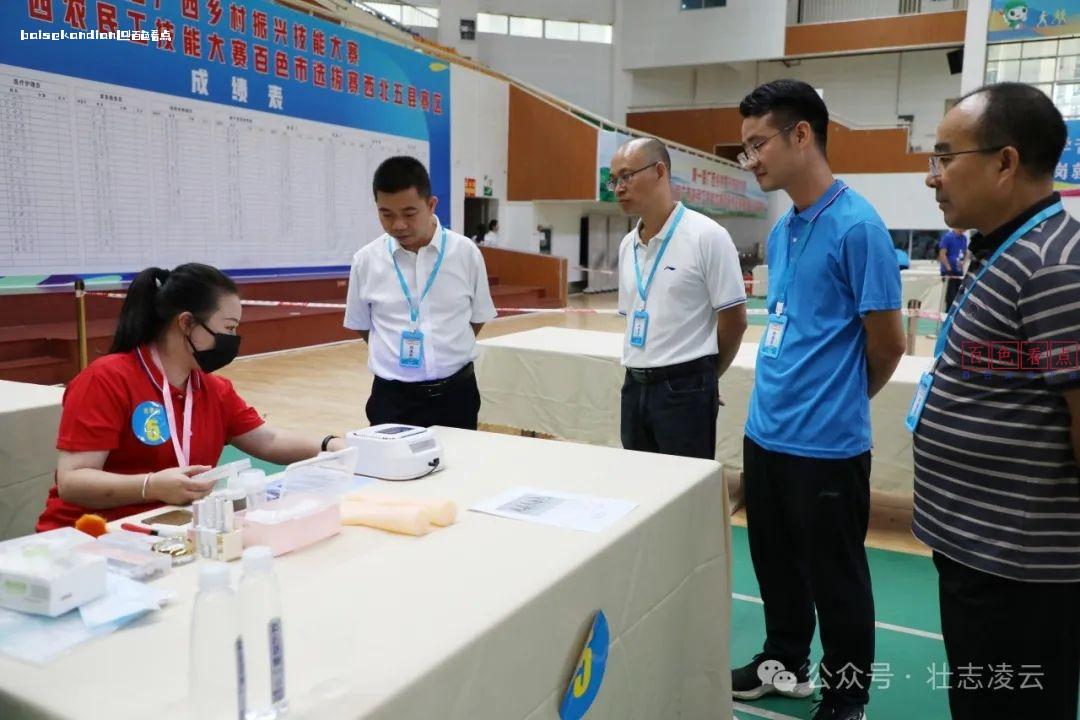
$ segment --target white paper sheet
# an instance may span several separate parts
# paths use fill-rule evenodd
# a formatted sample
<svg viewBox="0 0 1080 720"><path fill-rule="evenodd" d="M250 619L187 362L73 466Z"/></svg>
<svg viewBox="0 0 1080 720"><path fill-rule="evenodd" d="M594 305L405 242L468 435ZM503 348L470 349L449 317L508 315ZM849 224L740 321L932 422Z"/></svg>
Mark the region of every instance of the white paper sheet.
<svg viewBox="0 0 1080 720"><path fill-rule="evenodd" d="M543 525L596 533L602 532L635 509L637 504L629 501L573 494L524 486L520 486L470 507L474 511Z"/></svg>

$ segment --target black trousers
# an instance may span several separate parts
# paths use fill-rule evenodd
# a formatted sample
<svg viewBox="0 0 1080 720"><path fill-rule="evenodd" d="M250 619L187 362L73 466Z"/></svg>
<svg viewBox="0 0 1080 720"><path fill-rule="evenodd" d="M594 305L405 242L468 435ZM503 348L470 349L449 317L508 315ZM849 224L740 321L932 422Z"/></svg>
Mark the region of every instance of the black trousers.
<svg viewBox="0 0 1080 720"><path fill-rule="evenodd" d="M944 311L948 312L961 286L963 278L961 277L948 277L945 290L945 304Z"/></svg>
<svg viewBox="0 0 1080 720"><path fill-rule="evenodd" d="M1077 720L1080 675L1080 583L1037 583L1016 581L985 573L935 553L933 559L938 570L942 629L949 666L949 702L953 720L1010 720L1021 718L1044 720Z"/></svg>
<svg viewBox="0 0 1080 720"><path fill-rule="evenodd" d="M815 628L815 607L821 626L821 639L824 652L816 681L826 693L861 705L868 702L875 642L874 607L869 569L864 544L869 518L869 480L871 461L869 452L851 458L831 460L793 456L766 450L748 438L744 438L744 479L749 547L764 606L766 626L765 653L792 668L808 659Z"/></svg>
<svg viewBox="0 0 1080 720"><path fill-rule="evenodd" d="M372 426L387 423L407 424L423 427L438 425L472 430L476 430L481 400L471 363L454 375L442 381L427 383L414 383L386 380L376 376L366 408L367 416Z"/></svg>
<svg viewBox="0 0 1080 720"><path fill-rule="evenodd" d="M625 449L708 459L714 459L716 450L716 424L719 407L718 382L714 358L700 363L700 367L689 373L654 382L644 383L636 381L628 370L621 392L621 440Z"/></svg>

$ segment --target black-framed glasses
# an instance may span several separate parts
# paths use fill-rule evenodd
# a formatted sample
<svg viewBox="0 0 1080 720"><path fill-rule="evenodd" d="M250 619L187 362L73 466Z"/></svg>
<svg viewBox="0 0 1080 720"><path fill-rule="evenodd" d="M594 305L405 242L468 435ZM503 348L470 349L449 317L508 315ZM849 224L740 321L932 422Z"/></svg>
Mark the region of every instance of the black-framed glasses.
<svg viewBox="0 0 1080 720"><path fill-rule="evenodd" d="M614 192L620 184L628 184L631 179L637 174L655 166L663 161L657 161L632 171L627 171L622 173L617 176L610 176L604 186L610 191Z"/></svg>
<svg viewBox="0 0 1080 720"><path fill-rule="evenodd" d="M950 159L955 156L970 154L998 152L1008 146L995 146L993 147L977 148L968 150L951 152L934 153L929 156L929 170L931 177L940 177L942 170L944 169L943 160Z"/></svg>
<svg viewBox="0 0 1080 720"><path fill-rule="evenodd" d="M736 159L744 169L748 169L760 160L758 151L768 142L772 139L795 128L799 124L796 122L788 125L777 132L747 147L744 147L744 152L740 153Z"/></svg>

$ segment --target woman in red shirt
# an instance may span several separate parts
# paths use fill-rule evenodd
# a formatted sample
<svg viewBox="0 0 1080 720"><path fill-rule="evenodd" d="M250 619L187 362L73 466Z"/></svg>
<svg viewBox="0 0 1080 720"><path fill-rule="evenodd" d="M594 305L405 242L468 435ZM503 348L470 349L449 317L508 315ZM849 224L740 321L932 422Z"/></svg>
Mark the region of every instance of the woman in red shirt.
<svg viewBox="0 0 1080 720"><path fill-rule="evenodd" d="M208 495L214 481L198 481L191 478L214 467L227 442L249 455L281 465L316 456L321 449L338 450L344 444L332 435L320 442L288 431L272 428L236 394L230 381L211 373L230 363L239 352L240 336L236 334L243 310L234 281L212 266L190 263L169 271L152 267L139 273L128 288L110 353L94 361L69 384L65 392L57 446L60 451L55 483L36 528L39 532L73 524L85 512L95 512L110 521L167 504L183 505Z"/></svg>

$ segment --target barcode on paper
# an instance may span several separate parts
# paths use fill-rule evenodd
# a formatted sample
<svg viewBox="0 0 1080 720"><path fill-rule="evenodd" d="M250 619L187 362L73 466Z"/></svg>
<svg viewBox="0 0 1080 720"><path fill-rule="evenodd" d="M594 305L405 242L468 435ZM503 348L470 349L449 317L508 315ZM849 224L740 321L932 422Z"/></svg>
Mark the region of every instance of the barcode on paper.
<svg viewBox="0 0 1080 720"><path fill-rule="evenodd" d="M541 516L564 502L562 498L530 494L521 496L499 507L498 511L509 512L530 516Z"/></svg>

